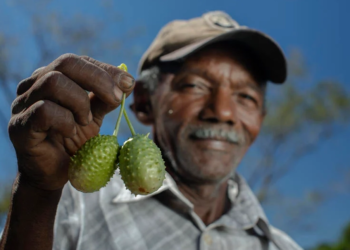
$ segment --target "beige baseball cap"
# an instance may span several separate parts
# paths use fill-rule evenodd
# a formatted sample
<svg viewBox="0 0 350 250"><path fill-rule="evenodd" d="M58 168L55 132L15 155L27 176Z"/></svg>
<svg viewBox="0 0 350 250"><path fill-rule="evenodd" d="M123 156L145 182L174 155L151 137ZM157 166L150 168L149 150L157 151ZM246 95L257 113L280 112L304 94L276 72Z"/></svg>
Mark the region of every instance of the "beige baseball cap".
<svg viewBox="0 0 350 250"><path fill-rule="evenodd" d="M285 57L282 50L274 40L262 32L240 25L226 13L222 11L213 11L203 14L202 16L187 20L176 20L169 23L160 30L157 36L142 57L139 63L138 74L142 71L157 63L177 61L182 61L192 54L213 43L224 41L233 41L242 43L252 51L258 58L262 64L269 81L276 83L282 83L286 80L287 74L287 65Z"/></svg>

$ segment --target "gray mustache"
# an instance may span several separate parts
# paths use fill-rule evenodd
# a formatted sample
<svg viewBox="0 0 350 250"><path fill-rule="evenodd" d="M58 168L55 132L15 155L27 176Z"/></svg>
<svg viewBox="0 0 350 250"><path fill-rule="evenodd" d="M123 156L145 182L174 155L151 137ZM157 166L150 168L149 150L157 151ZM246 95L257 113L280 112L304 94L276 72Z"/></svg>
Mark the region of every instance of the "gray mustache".
<svg viewBox="0 0 350 250"><path fill-rule="evenodd" d="M240 144L241 142L240 137L239 137L237 132L233 130L229 130L229 131L221 129L211 128L198 128L193 130L190 134L190 136L201 139L216 139L225 140L231 143Z"/></svg>

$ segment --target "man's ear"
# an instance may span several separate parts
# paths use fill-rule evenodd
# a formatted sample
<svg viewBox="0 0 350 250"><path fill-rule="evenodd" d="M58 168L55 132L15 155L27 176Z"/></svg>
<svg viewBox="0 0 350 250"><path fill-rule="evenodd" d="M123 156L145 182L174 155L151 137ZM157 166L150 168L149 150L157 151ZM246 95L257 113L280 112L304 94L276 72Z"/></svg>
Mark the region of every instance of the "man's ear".
<svg viewBox="0 0 350 250"><path fill-rule="evenodd" d="M134 103L130 105L131 110L133 111L137 118L142 124L147 125L152 125L154 121L154 118L152 108L149 91L142 81L136 81L134 91L133 90L134 98Z"/></svg>

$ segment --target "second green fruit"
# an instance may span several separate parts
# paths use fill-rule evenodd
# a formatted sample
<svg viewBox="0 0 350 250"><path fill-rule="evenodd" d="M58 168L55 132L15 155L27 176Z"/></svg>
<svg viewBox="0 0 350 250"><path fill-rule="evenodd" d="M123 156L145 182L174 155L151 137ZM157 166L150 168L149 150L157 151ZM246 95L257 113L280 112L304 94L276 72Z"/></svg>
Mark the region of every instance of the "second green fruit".
<svg viewBox="0 0 350 250"><path fill-rule="evenodd" d="M127 188L134 194L146 195L154 192L159 189L162 184L165 177L165 166L162 158L160 149L155 144L152 140L148 138L148 135L141 135L137 134L125 142L120 151L119 164L120 173Z"/></svg>

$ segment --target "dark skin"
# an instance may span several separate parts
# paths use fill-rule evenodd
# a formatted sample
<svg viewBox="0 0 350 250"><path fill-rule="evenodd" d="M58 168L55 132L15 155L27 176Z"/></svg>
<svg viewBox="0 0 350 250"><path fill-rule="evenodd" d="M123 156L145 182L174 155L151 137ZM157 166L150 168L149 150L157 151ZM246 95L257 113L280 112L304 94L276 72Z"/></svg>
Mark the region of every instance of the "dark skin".
<svg viewBox="0 0 350 250"><path fill-rule="evenodd" d="M116 67L98 62L91 58L65 54L20 83L18 87L18 96L12 106L12 117L9 124L9 134L16 151L18 162L18 175L14 185L11 208L0 245L0 249L37 249L41 250L52 249L54 220L62 189L68 180L67 173L69 157L90 138L98 134L105 115L119 106L123 91L130 95L134 86L133 78ZM134 106L134 111L141 122L153 125L156 141L163 151L167 153L167 168L178 184L181 191L195 206L195 211L207 225L221 216L225 210L227 202L226 193L228 175L237 165L250 145L258 134L263 117L262 106L262 94L258 77L253 74L249 67L245 67L218 48L202 52L188 60L179 74L164 76L162 83L153 95L148 97L151 103L149 112L140 111ZM219 139L199 139L190 136L198 126L203 124L229 132L235 130L239 139L234 143ZM209 75L198 74L188 70L198 68ZM252 101L248 94L253 96L258 100ZM91 94L86 94L85 90L89 90ZM134 96L136 100L142 96Z"/></svg>
<svg viewBox="0 0 350 250"><path fill-rule="evenodd" d="M228 48L220 48L213 46L188 59L177 74L163 74L161 84L150 98L149 112L138 111L136 105L134 111L141 122L153 125L156 141L167 158L167 169L175 179L180 190L194 205L194 210L207 225L218 219L228 208L228 200L226 195L227 181L231 172L235 170L249 147L258 135L264 116L264 85L263 78L255 68L254 62L244 59L245 54L238 50L233 50L227 54ZM237 141L233 143L218 136L211 138L196 138L191 135L201 127L219 131L234 132L238 135Z"/></svg>
<svg viewBox="0 0 350 250"><path fill-rule="evenodd" d="M102 63L88 57L81 57L70 54L65 54L20 83L17 90L17 96L12 105L12 115L9 125L9 135L16 151L18 163L18 174L13 188L12 203L0 245L0 249L23 250L29 249L44 250L52 249L53 239L53 228L56 211L61 195L62 189L68 180L68 165L70 156L90 138L98 134L105 115L119 106L124 91L128 96L132 91L134 86L134 80L131 75L114 66ZM88 95L85 90L91 91Z"/></svg>

